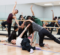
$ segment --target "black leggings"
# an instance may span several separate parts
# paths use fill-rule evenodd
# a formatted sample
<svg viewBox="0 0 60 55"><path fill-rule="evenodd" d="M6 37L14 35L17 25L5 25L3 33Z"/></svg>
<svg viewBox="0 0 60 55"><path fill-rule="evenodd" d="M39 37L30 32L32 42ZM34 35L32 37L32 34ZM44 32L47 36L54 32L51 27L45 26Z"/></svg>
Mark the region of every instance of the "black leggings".
<svg viewBox="0 0 60 55"><path fill-rule="evenodd" d="M49 25L45 25L48 27L54 27L54 24L47 24ZM51 31L52 34L53 28L51 28L50 32Z"/></svg>
<svg viewBox="0 0 60 55"><path fill-rule="evenodd" d="M8 25L8 36L10 36L11 28L11 23L9 23L6 21L2 23L2 26L6 28L5 24L6 25Z"/></svg>
<svg viewBox="0 0 60 55"><path fill-rule="evenodd" d="M27 38L23 38L21 45L22 46L22 50L26 50L30 52L30 48L31 49L35 50L35 47L32 47L30 44L30 40Z"/></svg>
<svg viewBox="0 0 60 55"><path fill-rule="evenodd" d="M44 45L43 41L45 36L49 37L50 38L56 42L56 43L60 44L60 41L53 36L50 32L43 28L39 33L39 45L42 47L44 47Z"/></svg>

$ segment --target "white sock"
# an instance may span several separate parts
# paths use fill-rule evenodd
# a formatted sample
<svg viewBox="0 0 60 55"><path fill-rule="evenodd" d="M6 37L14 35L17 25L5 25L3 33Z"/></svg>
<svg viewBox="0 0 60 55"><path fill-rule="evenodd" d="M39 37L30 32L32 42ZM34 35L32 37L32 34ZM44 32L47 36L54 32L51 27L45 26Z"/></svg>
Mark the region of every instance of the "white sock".
<svg viewBox="0 0 60 55"><path fill-rule="evenodd" d="M30 49L30 53L33 53L34 52L33 49Z"/></svg>

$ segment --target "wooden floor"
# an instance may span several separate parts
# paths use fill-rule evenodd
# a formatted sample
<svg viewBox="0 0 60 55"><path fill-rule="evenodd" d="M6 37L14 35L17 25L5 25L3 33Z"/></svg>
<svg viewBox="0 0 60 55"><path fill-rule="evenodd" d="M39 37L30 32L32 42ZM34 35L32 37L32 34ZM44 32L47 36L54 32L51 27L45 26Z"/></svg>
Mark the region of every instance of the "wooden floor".
<svg viewBox="0 0 60 55"><path fill-rule="evenodd" d="M35 50L33 54L31 54L27 51L20 49L22 48L12 46L2 45L3 44L8 42L0 42L0 55L60 55L60 45L51 40L44 40L44 43L49 44L50 48L50 49L45 48L47 47L41 48L43 50ZM5 40L8 38L4 36L0 36L0 40L3 40L1 39ZM36 46L38 46L37 44Z"/></svg>

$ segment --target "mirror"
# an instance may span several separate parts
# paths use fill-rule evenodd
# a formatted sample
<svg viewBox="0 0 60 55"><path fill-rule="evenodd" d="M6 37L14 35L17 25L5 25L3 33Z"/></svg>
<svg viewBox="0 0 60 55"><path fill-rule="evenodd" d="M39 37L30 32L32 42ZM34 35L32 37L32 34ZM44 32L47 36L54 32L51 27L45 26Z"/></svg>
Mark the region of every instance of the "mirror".
<svg viewBox="0 0 60 55"><path fill-rule="evenodd" d="M30 6L33 5L33 8L32 8L36 17L43 21L44 24L52 23L50 22L44 22L44 20L47 21L47 20L50 21L51 19L51 22L53 18L52 17L52 11L50 10L53 10L54 14L54 18L55 16L59 17L60 15L60 1L55 1L53 2L47 2L33 3L21 4L17 4L16 8L16 10L17 8L19 13L16 15L17 19L18 19L22 12L23 14L23 16L31 15L32 17L31 9L30 11ZM0 5L0 30L2 31L2 26L1 25L2 21L1 20L7 20L9 13L13 12L12 11L12 9L14 5ZM52 29L54 30L55 34L57 34L57 32L56 28ZM13 21L13 23L14 23L14 22ZM12 25L13 25L13 24L12 23ZM54 33L53 32L53 34L54 34Z"/></svg>

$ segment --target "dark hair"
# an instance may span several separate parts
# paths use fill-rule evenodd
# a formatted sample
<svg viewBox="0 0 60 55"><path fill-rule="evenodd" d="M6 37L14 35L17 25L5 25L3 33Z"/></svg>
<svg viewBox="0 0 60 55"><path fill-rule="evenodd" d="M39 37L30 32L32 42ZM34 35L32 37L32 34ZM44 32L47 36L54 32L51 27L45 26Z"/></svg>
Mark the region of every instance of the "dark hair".
<svg viewBox="0 0 60 55"><path fill-rule="evenodd" d="M27 16L26 20L27 19L31 19L31 16Z"/></svg>
<svg viewBox="0 0 60 55"><path fill-rule="evenodd" d="M33 33L34 32L32 28L32 23L30 21L26 21L28 22L25 22L25 26L28 26L26 25L30 24L29 29L28 27L29 35Z"/></svg>
<svg viewBox="0 0 60 55"><path fill-rule="evenodd" d="M19 10L15 9L17 12L18 14L18 11Z"/></svg>
<svg viewBox="0 0 60 55"><path fill-rule="evenodd" d="M35 16L32 16L32 18L37 19Z"/></svg>
<svg viewBox="0 0 60 55"><path fill-rule="evenodd" d="M30 25L28 29L29 33L29 35L33 33L34 32L32 27L32 23L30 21L26 21L28 22L25 22L26 27L29 23ZM25 20L31 19L33 22L34 20L31 16L27 16L27 19Z"/></svg>
<svg viewBox="0 0 60 55"><path fill-rule="evenodd" d="M56 17L52 20L56 20L57 18L57 16L54 16Z"/></svg>
<svg viewBox="0 0 60 55"><path fill-rule="evenodd" d="M60 19L60 17L57 18Z"/></svg>
<svg viewBox="0 0 60 55"><path fill-rule="evenodd" d="M18 27L19 26L14 26L14 30L16 30Z"/></svg>
<svg viewBox="0 0 60 55"><path fill-rule="evenodd" d="M19 18L20 19L23 15L20 15Z"/></svg>
<svg viewBox="0 0 60 55"><path fill-rule="evenodd" d="M32 19L30 20L35 21L33 17L29 16L27 16L26 20L28 19Z"/></svg>

